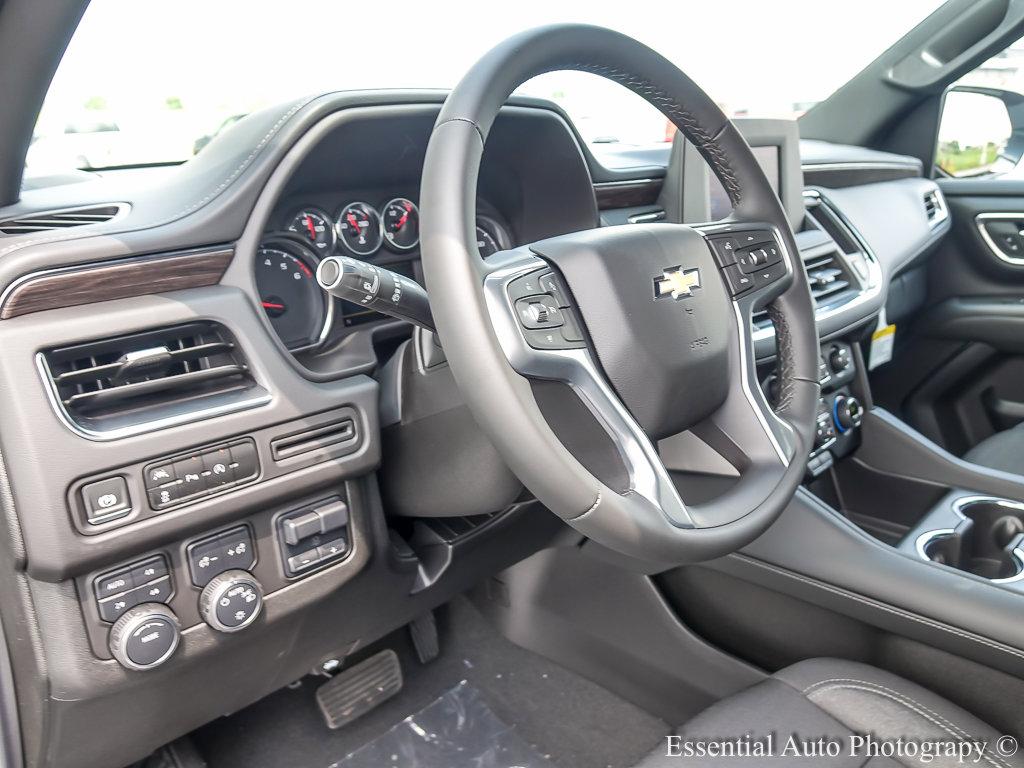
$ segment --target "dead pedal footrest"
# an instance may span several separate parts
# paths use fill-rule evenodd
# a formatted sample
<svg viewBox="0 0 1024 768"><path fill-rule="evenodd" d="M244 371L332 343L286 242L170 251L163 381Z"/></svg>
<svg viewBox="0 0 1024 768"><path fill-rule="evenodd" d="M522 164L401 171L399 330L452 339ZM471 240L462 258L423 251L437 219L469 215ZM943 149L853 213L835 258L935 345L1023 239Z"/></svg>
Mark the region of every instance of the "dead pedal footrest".
<svg viewBox="0 0 1024 768"><path fill-rule="evenodd" d="M316 690L316 700L329 729L338 729L369 712L399 692L404 685L399 659L393 650L386 649L335 676Z"/></svg>

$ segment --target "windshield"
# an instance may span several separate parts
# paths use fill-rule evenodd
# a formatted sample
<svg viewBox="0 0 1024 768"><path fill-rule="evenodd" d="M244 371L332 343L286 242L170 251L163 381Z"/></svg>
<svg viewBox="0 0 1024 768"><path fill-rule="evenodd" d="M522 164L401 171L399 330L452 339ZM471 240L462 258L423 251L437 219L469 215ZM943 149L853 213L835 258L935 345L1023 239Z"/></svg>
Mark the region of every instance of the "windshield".
<svg viewBox="0 0 1024 768"><path fill-rule="evenodd" d="M450 88L486 50L521 29L555 22L583 22L610 27L637 38L669 58L706 89L730 116L796 117L839 87L936 7L938 0L862 0L856 4L793 0L780 4L754 0L641 4L538 0L487 4L484 12L470 12L465 5L393 1L381 5L308 0L274 3L261 0L92 0L55 76L39 118L26 163L30 174L77 169L185 162L245 114L279 102L322 91L371 88ZM671 140L672 131L663 116L624 88L592 75L565 72L547 74L524 85L518 93L552 99L565 108L585 140L598 148L644 146Z"/></svg>

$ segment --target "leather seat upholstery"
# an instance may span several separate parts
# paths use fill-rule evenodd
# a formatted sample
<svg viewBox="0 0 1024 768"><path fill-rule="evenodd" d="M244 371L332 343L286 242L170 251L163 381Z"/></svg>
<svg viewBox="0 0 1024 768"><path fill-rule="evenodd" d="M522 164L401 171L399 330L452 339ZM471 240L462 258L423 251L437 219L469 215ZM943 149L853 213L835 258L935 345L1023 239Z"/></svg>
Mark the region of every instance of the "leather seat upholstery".
<svg viewBox="0 0 1024 768"><path fill-rule="evenodd" d="M1021 756L1003 756L996 748L1002 733L942 697L897 676L864 664L834 659L819 658L801 662L783 670L755 686L720 701L683 726L677 733L682 737L674 756L667 755L669 743L663 744L637 768L661 768L747 766L853 768L892 768L900 766L950 766L975 765L985 768L1015 768L1024 764ZM973 742L986 742L982 756L975 750L961 763L958 757L941 756L924 763L919 754L889 755L881 748L873 750L851 738L870 734L876 745L897 740L950 744L965 750ZM760 759L756 756L677 756L684 742L695 747L701 742L715 742L765 739L772 734L774 756ZM840 755L797 756L782 754L790 735L809 742L820 738L840 744Z"/></svg>
<svg viewBox="0 0 1024 768"><path fill-rule="evenodd" d="M1024 475L1024 423L1010 429L999 432L982 441L965 454L964 459L973 463L1011 473Z"/></svg>

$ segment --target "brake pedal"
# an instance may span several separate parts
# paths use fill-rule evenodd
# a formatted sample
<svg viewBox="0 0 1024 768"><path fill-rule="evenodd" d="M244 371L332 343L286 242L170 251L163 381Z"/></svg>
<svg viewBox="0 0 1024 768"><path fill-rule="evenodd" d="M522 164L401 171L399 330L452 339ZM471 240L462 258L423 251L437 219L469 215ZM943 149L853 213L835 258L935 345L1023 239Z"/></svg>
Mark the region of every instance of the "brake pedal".
<svg viewBox="0 0 1024 768"><path fill-rule="evenodd" d="M401 691L403 684L400 662L394 651L386 649L340 673L317 689L316 700L329 729L338 729L371 711Z"/></svg>
<svg viewBox="0 0 1024 768"><path fill-rule="evenodd" d="M410 635L418 658L421 663L425 664L437 658L439 654L439 640L437 626L433 611L431 611L411 621L409 625Z"/></svg>

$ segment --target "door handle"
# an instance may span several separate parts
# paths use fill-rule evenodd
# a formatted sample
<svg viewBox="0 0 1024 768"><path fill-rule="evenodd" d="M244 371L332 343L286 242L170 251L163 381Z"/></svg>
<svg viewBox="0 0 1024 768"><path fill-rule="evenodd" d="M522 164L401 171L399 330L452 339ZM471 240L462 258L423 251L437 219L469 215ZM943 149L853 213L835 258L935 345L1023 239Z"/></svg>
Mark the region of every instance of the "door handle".
<svg viewBox="0 0 1024 768"><path fill-rule="evenodd" d="M1024 266L1024 213L1006 212L1008 213L980 213L975 218L975 222L982 239L992 253L1003 262L1016 266Z"/></svg>

